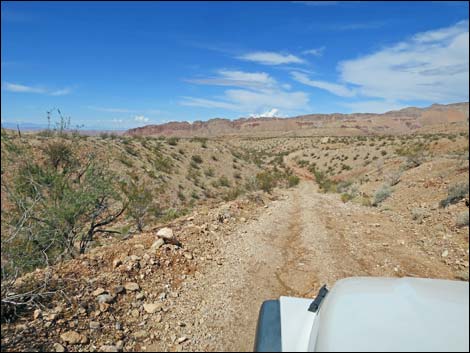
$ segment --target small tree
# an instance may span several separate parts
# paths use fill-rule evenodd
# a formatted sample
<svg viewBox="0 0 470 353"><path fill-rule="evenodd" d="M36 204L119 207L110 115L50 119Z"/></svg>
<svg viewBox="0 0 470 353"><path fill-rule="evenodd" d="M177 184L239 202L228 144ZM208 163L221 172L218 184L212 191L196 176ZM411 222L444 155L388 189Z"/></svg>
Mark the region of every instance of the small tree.
<svg viewBox="0 0 470 353"><path fill-rule="evenodd" d="M25 156L18 169L16 176L7 180L2 177L2 188L5 193L8 204L2 211L8 226L8 232L2 236L2 259L5 254L12 270L18 269L22 272L53 263L65 256L75 256L79 253L84 253L96 233L113 231L105 229L122 215L126 207L115 187L116 183L115 177L101 165L98 164L93 155L78 158L70 147L62 139L51 144L44 151L46 160L42 162L29 156Z"/></svg>

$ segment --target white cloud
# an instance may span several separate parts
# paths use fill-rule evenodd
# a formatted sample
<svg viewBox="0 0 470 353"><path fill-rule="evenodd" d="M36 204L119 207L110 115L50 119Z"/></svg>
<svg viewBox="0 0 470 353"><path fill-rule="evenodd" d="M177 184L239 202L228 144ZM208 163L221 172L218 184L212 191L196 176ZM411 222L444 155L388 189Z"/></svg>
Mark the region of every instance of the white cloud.
<svg viewBox="0 0 470 353"><path fill-rule="evenodd" d="M342 81L359 86L356 91L363 96L381 98L389 101L410 100L419 100L442 103L456 101L468 101L469 93L468 89L469 81L469 42L468 21L462 21L450 27L419 33L407 40L365 56L343 62L338 65Z"/></svg>
<svg viewBox="0 0 470 353"><path fill-rule="evenodd" d="M45 93L46 91L42 88L34 87L18 84L6 82L2 85L4 89L5 90L10 92L25 93Z"/></svg>
<svg viewBox="0 0 470 353"><path fill-rule="evenodd" d="M139 122L148 122L149 120L150 119L142 115L138 115L134 117L134 121Z"/></svg>
<svg viewBox="0 0 470 353"><path fill-rule="evenodd" d="M294 63L304 63L304 60L298 57L291 54L283 54L272 52L260 51L258 52L254 52L245 54L238 57L238 59L255 62L266 65L278 65Z"/></svg>
<svg viewBox="0 0 470 353"><path fill-rule="evenodd" d="M297 91L291 92L289 85L279 83L267 73L259 72L248 72L220 70L218 77L208 79L190 80L194 83L203 84L224 85L238 87L235 89L229 89L225 90L223 96L211 98L182 97L181 105L223 109L235 111L245 114L272 110L273 105L284 111L304 111L308 109L309 97L305 92Z"/></svg>
<svg viewBox="0 0 470 353"><path fill-rule="evenodd" d="M2 89L9 92L20 93L28 93L45 94L55 96L67 95L72 92L70 88L65 88L57 90L52 90L42 87L37 87L29 86L21 84L6 82L2 83Z"/></svg>
<svg viewBox="0 0 470 353"><path fill-rule="evenodd" d="M277 83L276 80L266 73L262 72L247 72L232 70L217 70L218 76L210 78L196 79L187 79L186 81L191 83L212 85L229 86L252 88L274 87Z"/></svg>
<svg viewBox="0 0 470 353"><path fill-rule="evenodd" d="M65 89L61 89L54 91L50 92L50 95L55 96L61 96L66 95L71 93L71 89L67 88L63 88Z"/></svg>
<svg viewBox="0 0 470 353"><path fill-rule="evenodd" d="M325 47L321 47L319 48L315 48L306 50L302 52L303 54L308 55L318 56L322 56L325 49Z"/></svg>
<svg viewBox="0 0 470 353"><path fill-rule="evenodd" d="M315 80L311 80L306 74L294 71L290 73L293 79L303 84L313 87L319 88L330 92L336 95L344 97L351 97L355 95L355 92L347 87L346 86L328 82Z"/></svg>
<svg viewBox="0 0 470 353"><path fill-rule="evenodd" d="M269 110L259 114L250 114L250 117L254 118L265 117L280 117L279 114L279 110L275 108Z"/></svg>

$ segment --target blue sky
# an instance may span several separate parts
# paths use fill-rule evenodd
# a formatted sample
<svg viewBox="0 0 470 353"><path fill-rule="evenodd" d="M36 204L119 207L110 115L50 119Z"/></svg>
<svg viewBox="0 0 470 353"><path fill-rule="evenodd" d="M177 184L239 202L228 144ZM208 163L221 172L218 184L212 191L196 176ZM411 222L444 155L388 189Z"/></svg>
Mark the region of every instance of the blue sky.
<svg viewBox="0 0 470 353"><path fill-rule="evenodd" d="M1 113L2 123L45 123L46 111L56 107L72 118L73 124L84 124L86 128L120 129L170 121L188 121L255 116L292 116L310 113L383 112L408 106L426 106L436 102L444 104L469 100L469 44L468 2L287 2L1 2Z"/></svg>

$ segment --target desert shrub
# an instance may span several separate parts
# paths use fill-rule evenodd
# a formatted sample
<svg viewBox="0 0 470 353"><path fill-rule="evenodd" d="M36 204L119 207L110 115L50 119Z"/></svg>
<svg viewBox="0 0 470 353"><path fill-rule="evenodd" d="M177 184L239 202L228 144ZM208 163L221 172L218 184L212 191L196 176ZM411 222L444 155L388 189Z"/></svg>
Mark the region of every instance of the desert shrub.
<svg viewBox="0 0 470 353"><path fill-rule="evenodd" d="M133 146L129 145L125 145L124 148L127 153L135 157L138 157L138 153L137 152L134 148Z"/></svg>
<svg viewBox="0 0 470 353"><path fill-rule="evenodd" d="M410 146L403 147L396 150L397 155L406 157L405 163L404 165L404 169L409 169L417 167L425 161L425 157L424 153L425 145L422 143L417 143Z"/></svg>
<svg viewBox="0 0 470 353"><path fill-rule="evenodd" d="M167 143L172 146L176 146L178 144L179 140L179 138L173 136L173 137L168 138Z"/></svg>
<svg viewBox="0 0 470 353"><path fill-rule="evenodd" d="M372 206L372 203L369 196L363 195L356 200L363 206L369 207Z"/></svg>
<svg viewBox="0 0 470 353"><path fill-rule="evenodd" d="M4 270L9 273L17 271L24 272L56 262L65 257L73 257L80 253L84 253L96 233L110 232L105 227L115 222L125 210L126 206L116 188L116 177L92 156L76 156L72 150L68 159L61 159L58 165L58 159L49 158L42 164L32 158L26 158L20 163L17 174L10 180L2 181L2 194L4 190L9 206L2 210L2 221L9 226L10 232L2 235L2 258L9 258Z"/></svg>
<svg viewBox="0 0 470 353"><path fill-rule="evenodd" d="M467 210L458 215L456 221L456 225L459 227L469 226L469 211Z"/></svg>
<svg viewBox="0 0 470 353"><path fill-rule="evenodd" d="M201 164L203 161L202 157L199 155L193 155L191 158L192 161L198 164Z"/></svg>
<svg viewBox="0 0 470 353"><path fill-rule="evenodd" d="M177 194L178 197L180 201L185 201L186 198L184 194L180 189Z"/></svg>
<svg viewBox="0 0 470 353"><path fill-rule="evenodd" d="M337 184L337 190L339 193L343 193L347 191L352 184L352 181L350 180L345 180L347 181L342 181Z"/></svg>
<svg viewBox="0 0 470 353"><path fill-rule="evenodd" d="M236 199L241 195L245 192L244 191L242 188L238 187L228 190L222 197L222 199L225 201L231 201Z"/></svg>
<svg viewBox="0 0 470 353"><path fill-rule="evenodd" d="M130 168L131 167L134 165L131 159L129 158L124 154L123 154L119 156L118 159L120 162Z"/></svg>
<svg viewBox="0 0 470 353"><path fill-rule="evenodd" d="M325 173L317 170L313 164L309 169L309 171L313 173L315 177L315 179L321 190L325 192L336 192L337 190L337 184L333 180L329 179Z"/></svg>
<svg viewBox="0 0 470 353"><path fill-rule="evenodd" d="M205 170L204 173L207 177L213 177L215 175L214 170L213 168L209 168Z"/></svg>
<svg viewBox="0 0 470 353"><path fill-rule="evenodd" d="M459 201L469 194L469 183L467 182L457 184L453 185L448 188L448 194L446 198L440 201L440 207L444 208L451 204L457 203Z"/></svg>
<svg viewBox="0 0 470 353"><path fill-rule="evenodd" d="M207 143L208 139L207 138L199 137L195 137L191 139L191 142L198 142L200 143L202 148L207 148Z"/></svg>
<svg viewBox="0 0 470 353"><path fill-rule="evenodd" d="M412 219L416 221L420 224L422 223L425 218L429 217L429 213L426 209L420 208L414 208L411 210L412 218Z"/></svg>
<svg viewBox="0 0 470 353"><path fill-rule="evenodd" d="M189 210L185 208L180 209L174 208L170 208L166 210L165 210L159 215L159 219L163 222L168 222L185 215L189 212Z"/></svg>
<svg viewBox="0 0 470 353"><path fill-rule="evenodd" d="M353 199L353 196L351 194L347 193L342 193L341 195L341 199L343 203L345 203Z"/></svg>
<svg viewBox="0 0 470 353"><path fill-rule="evenodd" d="M257 184L260 189L268 193L271 193L273 189L276 185L276 181L273 173L272 173L268 171L264 171L257 174L256 177Z"/></svg>
<svg viewBox="0 0 470 353"><path fill-rule="evenodd" d="M214 155L211 156L211 157L213 161L218 161L218 158Z"/></svg>
<svg viewBox="0 0 470 353"><path fill-rule="evenodd" d="M241 179L242 177L240 172L235 172L234 174L234 178L237 179Z"/></svg>
<svg viewBox="0 0 470 353"><path fill-rule="evenodd" d="M44 150L44 153L49 162L53 167L54 169L58 169L60 167L65 167L70 166L73 162L72 150L65 141L61 139L62 140L52 142L48 144Z"/></svg>
<svg viewBox="0 0 470 353"><path fill-rule="evenodd" d="M221 186L226 187L230 187L230 183L229 179L225 176L221 176L218 180L218 184Z"/></svg>
<svg viewBox="0 0 470 353"><path fill-rule="evenodd" d="M247 191L254 191L259 190L259 186L257 180L257 178L253 176L251 176L245 181L245 185L244 186Z"/></svg>
<svg viewBox="0 0 470 353"><path fill-rule="evenodd" d="M293 187L299 184L300 180L298 176L294 175L289 175L287 181L288 179L288 185L289 187Z"/></svg>
<svg viewBox="0 0 470 353"><path fill-rule="evenodd" d="M152 164L155 170L166 173L169 173L173 171L173 163L171 159L171 158L165 156L160 152L158 152L153 160L152 159Z"/></svg>
<svg viewBox="0 0 470 353"><path fill-rule="evenodd" d="M149 214L154 213L158 213L158 205L154 202L154 198L152 194L152 189L143 183L138 183L137 181L131 180L129 183L123 184L123 190L128 200L127 215L131 217L135 221L138 231L142 232L145 226Z"/></svg>
<svg viewBox="0 0 470 353"><path fill-rule="evenodd" d="M402 173L402 171L398 170L400 171L395 171L388 174L386 178L386 182L387 181L389 185L393 186L399 183Z"/></svg>
<svg viewBox="0 0 470 353"><path fill-rule="evenodd" d="M372 204L373 206L377 206L381 203L391 195L392 191L391 187L388 184L384 184L380 189L378 189L374 195L374 198Z"/></svg>

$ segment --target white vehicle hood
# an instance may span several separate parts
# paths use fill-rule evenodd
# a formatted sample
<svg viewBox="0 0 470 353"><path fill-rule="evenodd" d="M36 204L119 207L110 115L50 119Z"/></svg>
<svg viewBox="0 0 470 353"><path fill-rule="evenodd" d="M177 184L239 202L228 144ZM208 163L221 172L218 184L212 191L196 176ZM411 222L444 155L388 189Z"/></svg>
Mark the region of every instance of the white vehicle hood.
<svg viewBox="0 0 470 353"><path fill-rule="evenodd" d="M326 297L317 313L307 312L311 299L305 299L285 297L280 297L282 347L284 351L469 351L469 282L409 278L378 278L356 277L338 281Z"/></svg>

